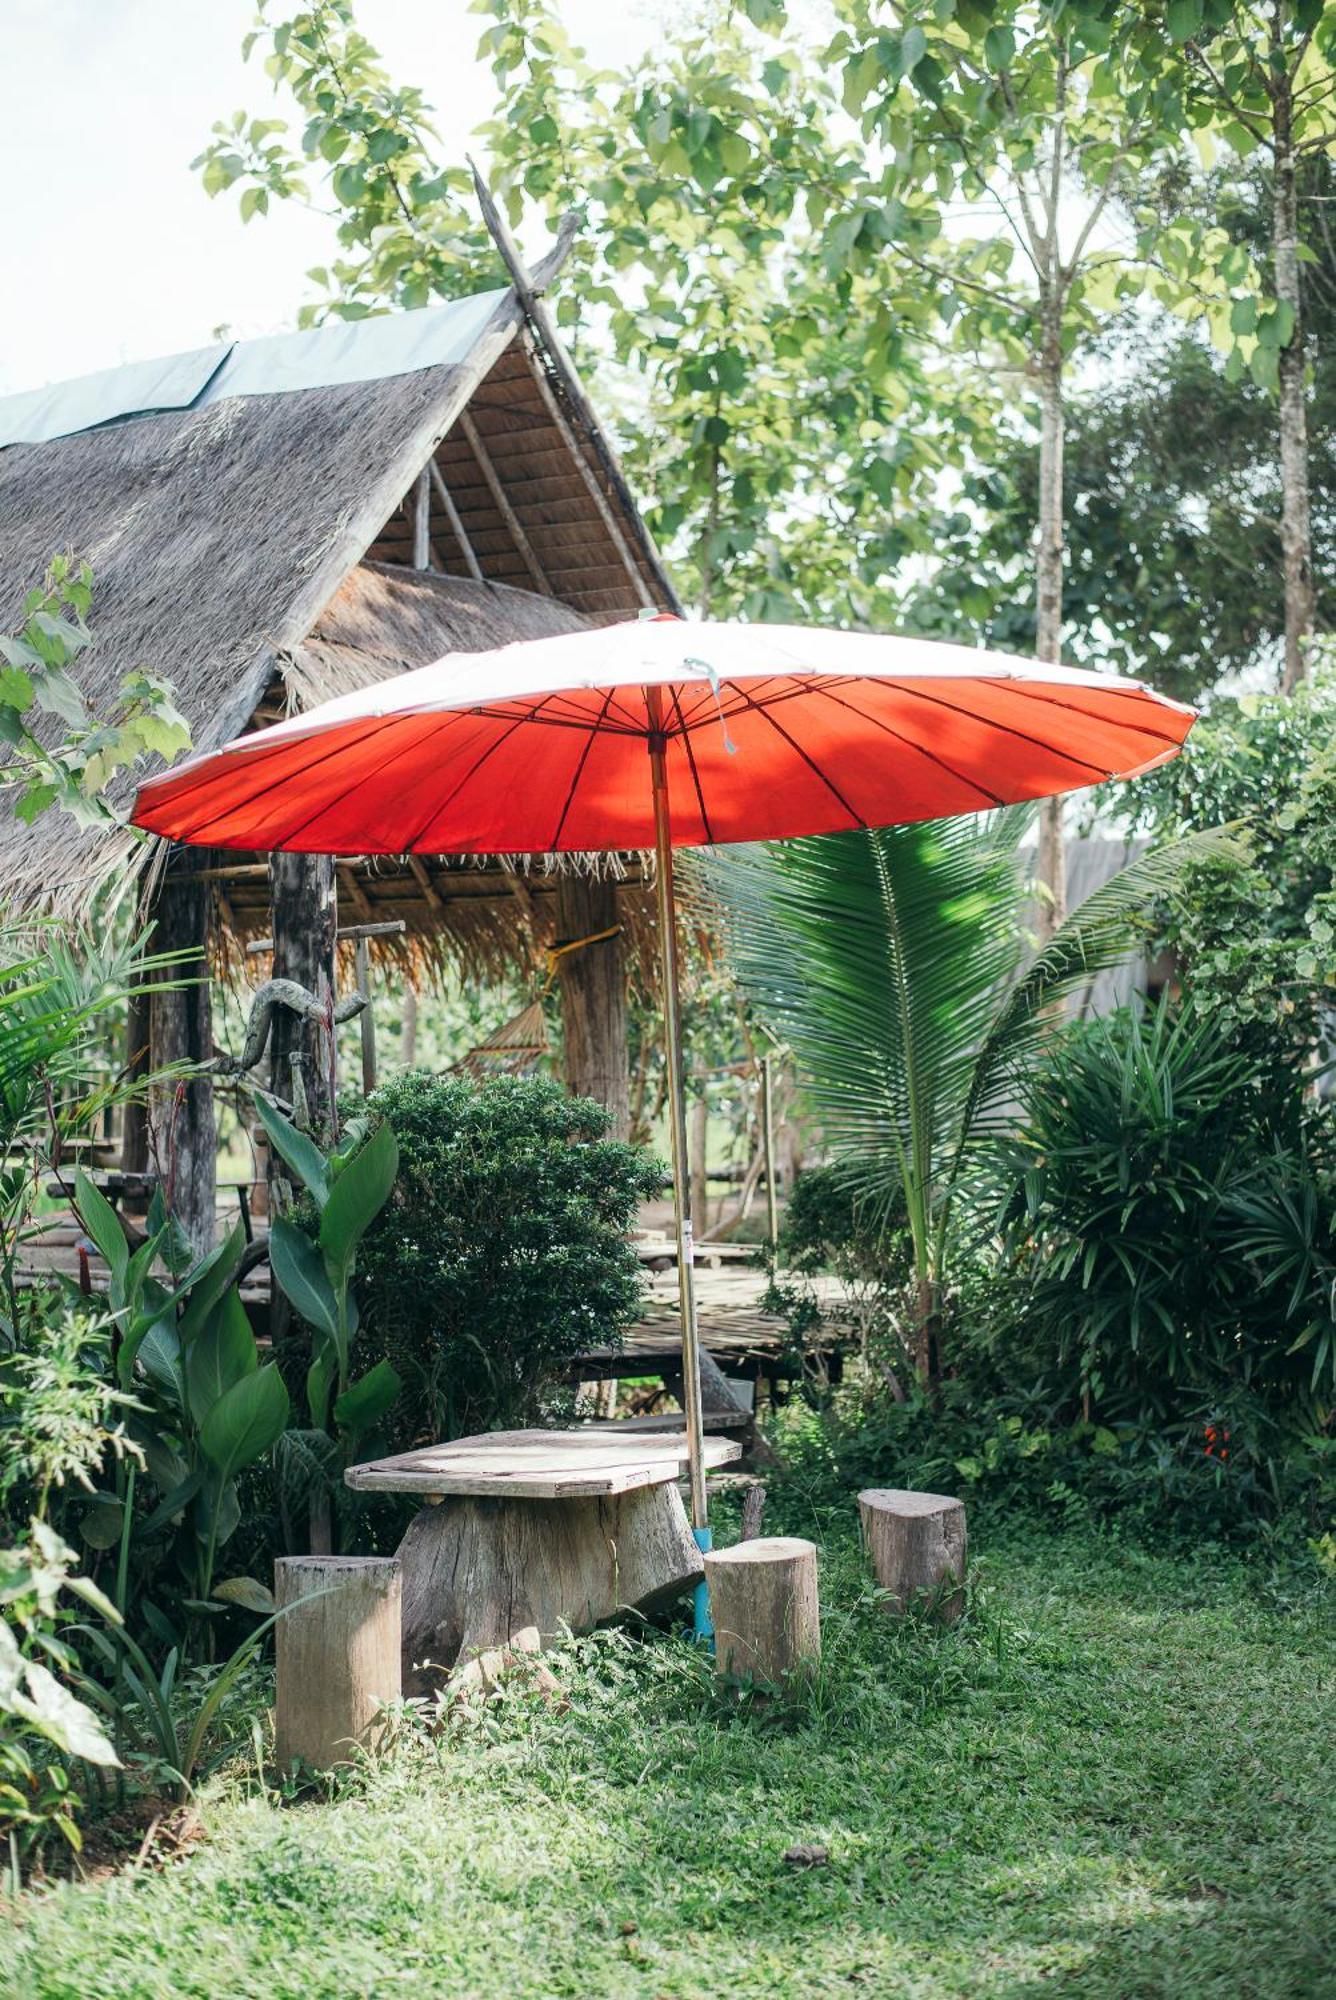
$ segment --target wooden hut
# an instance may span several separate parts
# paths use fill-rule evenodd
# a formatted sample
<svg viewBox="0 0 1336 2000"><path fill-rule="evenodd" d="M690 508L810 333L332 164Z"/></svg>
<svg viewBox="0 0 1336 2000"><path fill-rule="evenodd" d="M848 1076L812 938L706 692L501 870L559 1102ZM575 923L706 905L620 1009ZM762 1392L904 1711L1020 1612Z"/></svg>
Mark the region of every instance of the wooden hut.
<svg viewBox="0 0 1336 2000"><path fill-rule="evenodd" d="M539 303L562 255L560 247L527 283L414 312L201 350L0 401L0 630L58 549L72 548L93 566L95 643L80 659L82 688L94 708L108 704L127 670L142 664L170 679L199 751L281 715L440 657L677 606L669 580L603 433ZM381 946L411 969L537 967L544 945L617 932L559 961L570 1081L626 1115L624 957L627 934L646 919L635 857L558 865L305 857L163 851L119 831L89 833L49 817L32 829L0 818L0 859L9 907L86 914L110 884L133 886L159 945L218 949L272 936L274 969L318 991L334 981L336 924L403 923ZM201 1233L212 1224L215 1144L211 1085L199 1080L174 1112L179 1206ZM212 1036L208 984L152 1002L151 1060L209 1055ZM308 1090L318 1098L323 1080L308 1048Z"/></svg>

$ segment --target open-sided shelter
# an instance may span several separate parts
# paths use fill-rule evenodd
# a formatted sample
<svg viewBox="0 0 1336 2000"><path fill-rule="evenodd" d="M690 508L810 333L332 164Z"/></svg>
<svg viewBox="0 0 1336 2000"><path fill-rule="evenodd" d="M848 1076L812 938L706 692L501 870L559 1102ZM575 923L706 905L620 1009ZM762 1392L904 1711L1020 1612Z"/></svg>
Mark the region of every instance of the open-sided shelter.
<svg viewBox="0 0 1336 2000"><path fill-rule="evenodd" d="M93 567L95 643L80 658L79 679L93 709L106 704L132 666L147 666L171 679L199 751L280 715L441 657L675 607L674 593L609 444L534 298L554 277L560 249L535 271L528 299L507 288L420 310L206 349L0 400L0 630L58 549L72 549ZM116 829L91 833L47 818L33 828L0 817L0 867L10 908L86 915L110 885L134 884L159 946L224 946L273 937L273 970L317 990L333 977L337 924L404 923L380 944L413 971L462 960L484 969L533 966L553 942L615 933L560 960L570 1082L625 1108L624 945L641 900L637 866L460 865L413 855L400 861L168 851ZM200 1229L213 1211L214 1123L210 1085L199 1081L176 1112L177 1198ZM208 984L154 1000L148 1025L151 1060L207 1057L212 1045Z"/></svg>

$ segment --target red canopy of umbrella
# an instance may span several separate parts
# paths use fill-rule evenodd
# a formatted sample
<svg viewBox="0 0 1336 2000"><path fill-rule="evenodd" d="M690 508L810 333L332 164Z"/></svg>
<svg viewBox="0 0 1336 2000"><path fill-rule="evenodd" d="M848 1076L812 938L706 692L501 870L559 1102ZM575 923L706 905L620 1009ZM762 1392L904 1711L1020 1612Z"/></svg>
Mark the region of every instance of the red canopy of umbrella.
<svg viewBox="0 0 1336 2000"><path fill-rule="evenodd" d="M147 782L140 793L135 823L178 840L208 846L338 853L482 853L645 848L656 840L648 745L663 747L673 846L743 841L914 821L1038 798L1147 770L1178 752L1194 713L1135 682L924 640L785 626L699 623L663 616L448 658L249 735Z"/></svg>

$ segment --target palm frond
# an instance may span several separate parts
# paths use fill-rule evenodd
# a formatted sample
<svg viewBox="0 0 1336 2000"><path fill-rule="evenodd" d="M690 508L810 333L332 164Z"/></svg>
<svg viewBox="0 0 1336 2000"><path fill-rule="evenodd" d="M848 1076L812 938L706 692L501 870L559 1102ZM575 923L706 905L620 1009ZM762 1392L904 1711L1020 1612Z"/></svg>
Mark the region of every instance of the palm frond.
<svg viewBox="0 0 1336 2000"><path fill-rule="evenodd" d="M975 1055L990 1029L999 993L1017 973L1023 944L1017 919L1020 814L1004 813L982 820L953 820L830 836L696 858L692 882L727 938L741 984L759 1015L790 1046L831 1148L875 1202L902 1188L917 1244L931 1206L933 1189L968 1097Z"/></svg>

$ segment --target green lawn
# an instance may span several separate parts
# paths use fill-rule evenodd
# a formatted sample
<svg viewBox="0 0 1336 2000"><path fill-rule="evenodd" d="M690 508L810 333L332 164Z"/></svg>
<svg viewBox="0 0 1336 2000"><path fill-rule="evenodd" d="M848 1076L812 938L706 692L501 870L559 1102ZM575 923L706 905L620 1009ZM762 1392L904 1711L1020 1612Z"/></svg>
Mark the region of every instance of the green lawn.
<svg viewBox="0 0 1336 2000"><path fill-rule="evenodd" d="M825 1548L826 1670L805 1713L779 1715L717 1698L704 1665L675 1639L611 1636L574 1646L556 1660L570 1706L514 1695L430 1745L413 1741L334 1801L282 1805L236 1782L207 1805L208 1843L178 1867L33 1897L0 1940L0 1990L22 1996L258 1996L616 1996L1009 1995L1336 1995L1336 1814L1332 1806L1333 1634L1315 1584L1271 1588L1264 1570L1217 1555L1173 1561L1090 1539L1013 1541L980 1532L983 1584L971 1616L951 1634L898 1633L866 1598L857 1550L845 1539ZM797 1841L827 1845L829 1865L797 1871L782 1856Z"/></svg>

